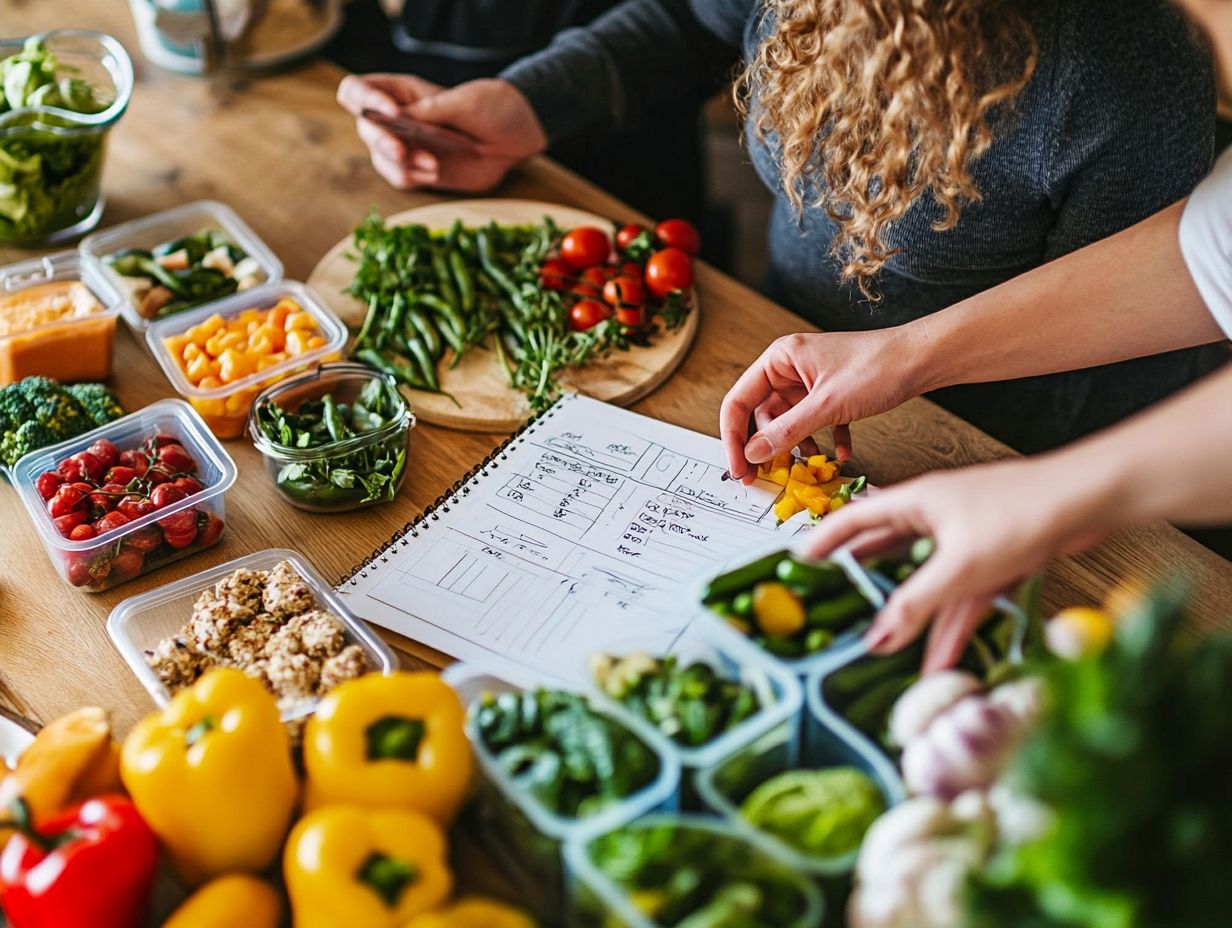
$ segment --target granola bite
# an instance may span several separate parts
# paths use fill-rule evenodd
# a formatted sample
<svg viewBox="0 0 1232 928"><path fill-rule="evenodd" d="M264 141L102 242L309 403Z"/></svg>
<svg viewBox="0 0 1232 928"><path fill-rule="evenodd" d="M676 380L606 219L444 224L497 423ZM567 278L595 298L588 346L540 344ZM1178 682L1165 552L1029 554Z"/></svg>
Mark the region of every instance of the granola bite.
<svg viewBox="0 0 1232 928"><path fill-rule="evenodd" d="M262 597L264 611L280 619L288 619L293 616L316 608L316 602L308 585L295 571L289 562L281 561L268 572Z"/></svg>
<svg viewBox="0 0 1232 928"><path fill-rule="evenodd" d="M330 613L322 610L314 610L292 617L283 628L283 634L297 634L301 647L298 649L314 658L323 659L338 654L345 646L345 633L342 625L336 617Z"/></svg>
<svg viewBox="0 0 1232 928"><path fill-rule="evenodd" d="M367 658L361 647L353 644L346 647L336 655L325 660L321 667L320 676L320 692L325 692L343 682L361 676L370 670Z"/></svg>
<svg viewBox="0 0 1232 928"><path fill-rule="evenodd" d="M153 651L146 652L145 658L147 663L156 674L161 682L173 693L191 684L212 665L212 661L204 654L198 651L182 638L177 636L163 639Z"/></svg>
<svg viewBox="0 0 1232 928"><path fill-rule="evenodd" d="M214 585L217 598L230 604L233 609L254 614L261 611L262 594L266 579L265 571L252 571L241 567Z"/></svg>
<svg viewBox="0 0 1232 928"><path fill-rule="evenodd" d="M194 605L191 619L182 632L197 649L212 655L221 655L225 653L226 644L236 628L248 622L255 615L250 609L236 605L227 600L218 598L212 590L206 590L199 597Z"/></svg>
<svg viewBox="0 0 1232 928"><path fill-rule="evenodd" d="M248 664L255 663L263 658L267 644L280 627L280 621L265 613L259 613L251 621L234 629L226 644L227 656L232 663L242 669Z"/></svg>
<svg viewBox="0 0 1232 928"><path fill-rule="evenodd" d="M317 690L322 667L305 654L279 651L269 657L265 664L265 671L274 694L278 699L280 706L288 699L313 695Z"/></svg>

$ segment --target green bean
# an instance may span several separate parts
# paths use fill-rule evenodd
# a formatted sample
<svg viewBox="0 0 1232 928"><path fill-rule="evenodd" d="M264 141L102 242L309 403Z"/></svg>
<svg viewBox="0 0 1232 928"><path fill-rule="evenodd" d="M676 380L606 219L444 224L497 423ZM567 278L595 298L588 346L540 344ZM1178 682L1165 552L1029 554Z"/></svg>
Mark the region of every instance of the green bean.
<svg viewBox="0 0 1232 928"><path fill-rule="evenodd" d="M361 348L367 345L372 329L377 323L382 314L381 305L377 296L373 295L368 302L368 311L357 337L356 345Z"/></svg>
<svg viewBox="0 0 1232 928"><path fill-rule="evenodd" d="M412 331L422 338L429 353L435 361L439 359L444 351L440 334L428 315L413 307L408 310L407 319L409 327L406 331L407 339L411 337Z"/></svg>
<svg viewBox="0 0 1232 928"><path fill-rule="evenodd" d="M412 358L416 361L430 390L439 391L439 382L437 378L434 361L430 356L423 342L417 338L404 340Z"/></svg>
<svg viewBox="0 0 1232 928"><path fill-rule="evenodd" d="M432 267L437 280L438 288L445 302L457 311L460 305L460 299L455 285L448 268L445 253L438 247L433 247L431 257Z"/></svg>
<svg viewBox="0 0 1232 928"><path fill-rule="evenodd" d="M444 337L457 352L461 353L465 347L463 336L466 330L465 322L452 304L445 301L435 294L421 293L417 295L417 302L431 310L448 322L457 339L451 338L450 333L445 326L441 326L441 333Z"/></svg>
<svg viewBox="0 0 1232 928"><path fill-rule="evenodd" d="M468 316L475 310L475 290L472 276L461 254L456 250L450 250L448 257L448 262L458 289L462 313Z"/></svg>
<svg viewBox="0 0 1232 928"><path fill-rule="evenodd" d="M373 348L364 348L355 353L356 358L374 368L393 377L399 382L415 389L428 389L427 385L418 373L412 371L409 365L397 364L390 361Z"/></svg>

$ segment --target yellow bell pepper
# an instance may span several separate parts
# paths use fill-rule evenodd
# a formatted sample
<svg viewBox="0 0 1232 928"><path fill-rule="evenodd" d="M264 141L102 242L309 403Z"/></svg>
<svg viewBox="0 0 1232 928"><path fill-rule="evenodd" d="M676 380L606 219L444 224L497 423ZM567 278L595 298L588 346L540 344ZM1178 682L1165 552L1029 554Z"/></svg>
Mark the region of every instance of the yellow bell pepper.
<svg viewBox="0 0 1232 928"><path fill-rule="evenodd" d="M445 907L413 918L404 928L536 928L536 923L522 911L497 901L479 897L470 897L453 903Z"/></svg>
<svg viewBox="0 0 1232 928"><path fill-rule="evenodd" d="M762 582L753 587L753 614L761 631L770 636L789 637L797 633L804 627L806 619L805 610L801 599L781 582Z"/></svg>
<svg viewBox="0 0 1232 928"><path fill-rule="evenodd" d="M789 492L785 492L773 506L773 510L778 521L785 522L801 511L803 507L798 503L794 495Z"/></svg>
<svg viewBox="0 0 1232 928"><path fill-rule="evenodd" d="M284 853L284 877L291 902L294 928L403 928L411 918L441 905L450 895L453 879L446 862L447 850L443 831L431 818L407 809L369 809L348 805L330 805L307 814L293 828Z"/></svg>
<svg viewBox="0 0 1232 928"><path fill-rule="evenodd" d="M811 471L805 464L797 462L792 465L789 476L789 480L797 484L811 486L816 485L817 481Z"/></svg>
<svg viewBox="0 0 1232 928"><path fill-rule="evenodd" d="M305 804L311 809L338 802L364 806L406 808L424 813L445 826L452 821L468 792L472 768L472 751L464 729L465 711L456 693L433 672L401 672L386 676L371 674L341 684L327 694L306 726L303 751L307 779Z"/></svg>
<svg viewBox="0 0 1232 928"><path fill-rule="evenodd" d="M161 928L233 928L242 924L246 928L277 928L281 923L283 906L278 892L266 881L248 875L233 874L214 879L199 889L173 912Z"/></svg>
<svg viewBox="0 0 1232 928"><path fill-rule="evenodd" d="M290 757L290 745L274 699L257 680L235 669L216 669L205 674L196 684L178 693L163 711L149 715L133 729L122 749L122 779L140 812L167 849L179 874L193 886L231 872L260 872L276 859L297 801L297 783Z"/></svg>
<svg viewBox="0 0 1232 928"><path fill-rule="evenodd" d="M834 479L838 475L839 465L831 461L823 454L809 456L807 460L807 466L819 484L824 484Z"/></svg>

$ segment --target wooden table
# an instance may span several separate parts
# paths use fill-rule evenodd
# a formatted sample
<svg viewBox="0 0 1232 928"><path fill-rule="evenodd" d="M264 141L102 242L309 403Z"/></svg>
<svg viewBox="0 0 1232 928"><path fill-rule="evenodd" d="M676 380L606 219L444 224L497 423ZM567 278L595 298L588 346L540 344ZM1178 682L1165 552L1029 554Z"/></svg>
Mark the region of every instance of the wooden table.
<svg viewBox="0 0 1232 928"><path fill-rule="evenodd" d="M101 29L119 37L134 55L139 81L128 112L113 133L105 180L108 225L200 198L216 198L233 206L283 259L288 277L298 279L373 206L386 214L437 198L391 190L371 170L350 118L333 102L341 71L325 61L237 84L162 74L140 58L127 4L42 0L5 0L3 30L10 35L68 25ZM313 516L291 508L274 493L257 452L243 439L227 444L241 475L227 498L227 530L217 547L97 596L66 587L50 565L15 493L0 488L0 704L44 721L87 703L110 707L120 734L153 706L105 635L105 618L118 601L245 553L269 547L298 547L328 576L337 577L430 502L501 438L421 427L413 433L411 474L395 504L350 515ZM636 407L640 412L715 435L719 403L728 386L771 338L807 327L802 321L712 268L702 267L697 278L704 314L698 341L678 374ZM1120 535L1087 556L1055 565L1045 596L1048 606L1098 601L1115 579L1129 572L1184 570L1198 585L1197 628L1230 627L1226 607L1232 603L1232 567L1166 525ZM925 400L915 400L890 413L855 425L858 463L874 483L889 484L934 468L959 466L1007 455L1008 449ZM496 194L556 201L625 220L640 219L631 209L550 161L537 160L508 180ZM113 385L129 410L174 393L140 342L124 330L119 334ZM407 665L442 662L444 657L390 634ZM29 255L13 249L0 249L2 263Z"/></svg>

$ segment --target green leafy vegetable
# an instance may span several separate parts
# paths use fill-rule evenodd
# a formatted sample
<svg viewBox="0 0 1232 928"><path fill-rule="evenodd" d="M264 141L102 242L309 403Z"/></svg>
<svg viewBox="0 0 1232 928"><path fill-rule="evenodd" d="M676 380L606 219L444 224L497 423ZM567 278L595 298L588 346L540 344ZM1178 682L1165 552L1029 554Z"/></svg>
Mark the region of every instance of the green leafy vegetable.
<svg viewBox="0 0 1232 928"><path fill-rule="evenodd" d="M120 276L145 280L148 285L136 294L138 312L145 318L162 318L228 295L257 282L261 267L221 231L203 230L191 235L159 244L150 250L131 248L121 250L107 257L107 261Z"/></svg>
<svg viewBox="0 0 1232 928"><path fill-rule="evenodd" d="M865 773L855 768L839 767L819 770L795 770L778 775L761 784L745 799L741 807L741 815L756 827L773 835L803 854L820 857L839 857L855 852L862 842L864 834L886 807L884 798L874 781Z"/></svg>
<svg viewBox="0 0 1232 928"><path fill-rule="evenodd" d="M0 388L0 460L11 467L27 453L76 436L122 416L125 410L103 384L78 384L63 386L48 377L33 376Z"/></svg>

